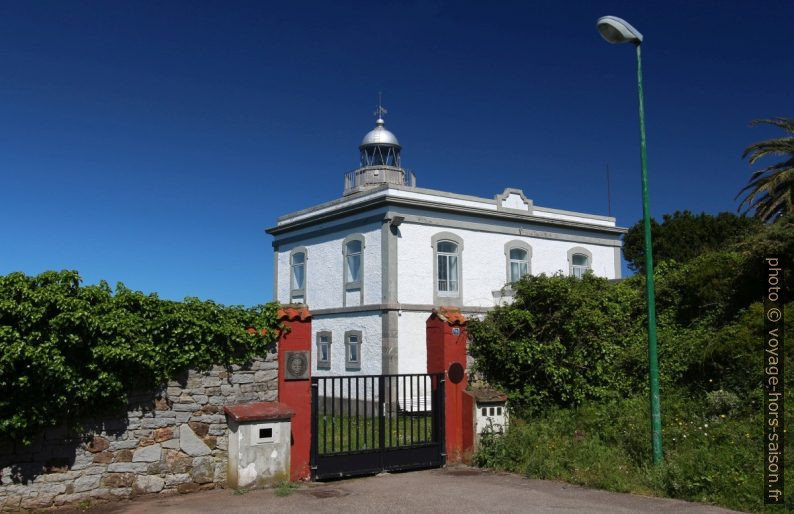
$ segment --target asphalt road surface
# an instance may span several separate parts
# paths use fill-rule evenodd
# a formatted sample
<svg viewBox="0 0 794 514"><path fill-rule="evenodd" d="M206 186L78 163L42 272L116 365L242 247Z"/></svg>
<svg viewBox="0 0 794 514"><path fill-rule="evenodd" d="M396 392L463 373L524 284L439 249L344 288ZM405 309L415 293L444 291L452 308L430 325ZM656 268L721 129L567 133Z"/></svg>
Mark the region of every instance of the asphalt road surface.
<svg viewBox="0 0 794 514"><path fill-rule="evenodd" d="M587 489L559 482L527 479L513 474L487 472L474 468L458 466L451 468L392 474L322 483L309 483L301 485L288 496L278 497L270 490L256 490L243 493L220 489L190 494L165 496L157 495L97 506L88 510L93 513L211 513L312 512L379 513L394 512L475 513L508 512L561 512L616 513L643 512L666 513L681 512L704 513L727 513L732 511L704 504Z"/></svg>

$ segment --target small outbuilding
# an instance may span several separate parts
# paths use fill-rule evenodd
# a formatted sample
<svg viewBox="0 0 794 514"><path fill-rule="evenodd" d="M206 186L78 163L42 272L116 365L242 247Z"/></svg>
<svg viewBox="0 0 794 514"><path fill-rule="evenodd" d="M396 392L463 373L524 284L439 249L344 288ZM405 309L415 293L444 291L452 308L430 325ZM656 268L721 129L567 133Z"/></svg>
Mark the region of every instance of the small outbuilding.
<svg viewBox="0 0 794 514"><path fill-rule="evenodd" d="M223 407L227 417L229 434L227 484L231 489L260 487L284 480L289 480L290 474L291 420L295 412L285 404L278 402L256 402Z"/></svg>
<svg viewBox="0 0 794 514"><path fill-rule="evenodd" d="M509 419L507 409L507 396L504 394L492 388L477 388L465 391L470 400L463 403L471 406L471 420L473 431L473 450L476 451L479 444L480 438L483 433L489 433L504 434L508 427Z"/></svg>

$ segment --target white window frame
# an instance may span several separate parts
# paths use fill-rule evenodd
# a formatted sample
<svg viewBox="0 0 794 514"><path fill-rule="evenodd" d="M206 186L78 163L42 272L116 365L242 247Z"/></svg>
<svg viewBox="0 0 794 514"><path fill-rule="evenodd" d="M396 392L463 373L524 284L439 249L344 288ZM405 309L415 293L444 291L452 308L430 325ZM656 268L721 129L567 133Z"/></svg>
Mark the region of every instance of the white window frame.
<svg viewBox="0 0 794 514"><path fill-rule="evenodd" d="M459 272L458 259L459 255L458 246L455 242L443 240L437 243L437 270L436 283L439 296L457 296L459 291ZM441 251L438 247L444 244L454 245L454 251ZM442 279L440 275L442 268L446 270L446 278ZM444 283L445 288L442 288L442 280Z"/></svg>
<svg viewBox="0 0 794 514"><path fill-rule="evenodd" d="M515 261L509 256L512 249L513 250L518 249L526 252L526 274L531 274L532 270L532 248L528 243L517 240L508 241L504 246L504 250L506 262L506 284L511 284L515 282L512 276L512 270L511 263ZM517 262L525 262L523 261L516 261Z"/></svg>
<svg viewBox="0 0 794 514"><path fill-rule="evenodd" d="M434 295L434 305L462 306L463 284L463 252L464 246L462 238L456 234L449 232L442 232L434 235L431 239L431 245L433 249L433 279L432 284ZM439 256L455 257L457 266L457 289L454 291L443 291L439 290ZM438 252L438 244L442 242L449 242L456 245L456 252L452 253L442 252Z"/></svg>
<svg viewBox="0 0 794 514"><path fill-rule="evenodd" d="M577 276L576 274L577 270L581 270L581 275L579 278L583 277L587 272L592 271L593 262L592 253L588 250L582 247L575 247L568 250L567 254L569 273L570 276ZM576 255L580 255L585 257L587 261L587 265L574 265L573 258Z"/></svg>

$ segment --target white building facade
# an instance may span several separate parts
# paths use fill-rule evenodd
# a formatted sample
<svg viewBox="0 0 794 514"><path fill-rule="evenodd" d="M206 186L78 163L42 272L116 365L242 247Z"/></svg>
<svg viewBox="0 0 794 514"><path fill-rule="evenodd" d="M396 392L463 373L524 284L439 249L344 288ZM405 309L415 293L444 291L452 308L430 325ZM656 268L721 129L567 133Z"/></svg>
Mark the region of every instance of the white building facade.
<svg viewBox="0 0 794 514"><path fill-rule="evenodd" d="M582 274L588 271L611 280L621 277L621 236L626 230L616 226L614 218L535 206L521 190L508 188L491 199L418 188L413 174L401 168L399 143L380 118L360 146L361 167L345 175L345 191L341 198L277 218L277 225L266 231L274 237L274 299L282 303L306 303L313 314L313 375L424 373L426 369L425 322L434 307L453 306L468 314L481 314L510 298L509 284L524 274Z"/></svg>

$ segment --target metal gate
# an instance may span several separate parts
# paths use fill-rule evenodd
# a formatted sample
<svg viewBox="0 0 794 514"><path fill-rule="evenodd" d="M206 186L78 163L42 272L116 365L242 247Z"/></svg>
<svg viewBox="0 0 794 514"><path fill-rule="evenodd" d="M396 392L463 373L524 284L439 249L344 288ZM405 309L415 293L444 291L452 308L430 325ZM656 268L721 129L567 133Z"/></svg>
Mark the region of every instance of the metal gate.
<svg viewBox="0 0 794 514"><path fill-rule="evenodd" d="M444 373L434 374L363 375L312 378L311 467L313 480L337 478L391 471L439 467L445 464L444 425Z"/></svg>

